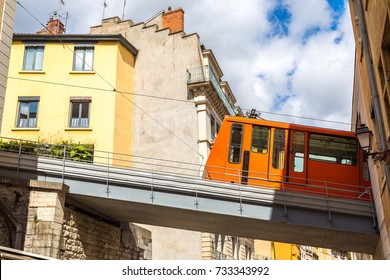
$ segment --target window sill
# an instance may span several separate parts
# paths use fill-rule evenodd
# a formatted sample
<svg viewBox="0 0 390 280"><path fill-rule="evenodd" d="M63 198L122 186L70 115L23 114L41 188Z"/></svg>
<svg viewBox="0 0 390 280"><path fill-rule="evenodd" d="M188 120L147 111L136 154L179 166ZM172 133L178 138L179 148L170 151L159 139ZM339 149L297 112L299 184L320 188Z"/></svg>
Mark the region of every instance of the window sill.
<svg viewBox="0 0 390 280"><path fill-rule="evenodd" d="M70 71L69 74L96 74L96 72L94 71Z"/></svg>
<svg viewBox="0 0 390 280"><path fill-rule="evenodd" d="M47 72L40 70L23 70L18 72L20 73L18 74L44 74Z"/></svg>
<svg viewBox="0 0 390 280"><path fill-rule="evenodd" d="M21 128L17 127L19 128L12 128L11 131L39 131L40 129L41 128L35 127L19 127Z"/></svg>
<svg viewBox="0 0 390 280"><path fill-rule="evenodd" d="M80 128L75 127L73 128L65 128L65 131L92 131L92 128L84 128L80 127Z"/></svg>

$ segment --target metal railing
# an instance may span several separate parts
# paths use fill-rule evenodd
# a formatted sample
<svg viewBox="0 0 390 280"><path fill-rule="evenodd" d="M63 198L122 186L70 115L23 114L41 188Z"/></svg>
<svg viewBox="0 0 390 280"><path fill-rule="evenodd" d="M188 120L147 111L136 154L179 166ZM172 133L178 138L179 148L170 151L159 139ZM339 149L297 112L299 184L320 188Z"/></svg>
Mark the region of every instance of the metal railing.
<svg viewBox="0 0 390 280"><path fill-rule="evenodd" d="M0 137L0 166L16 171L16 178L22 170L30 170L53 174L61 178L64 183L67 178L79 178L106 182L108 196L111 184L131 185L150 189L151 193L151 203L153 203L153 193L157 190L185 193L194 197L194 205L198 210L199 202L199 197L210 197L237 201L239 205L238 211L243 215L245 203L254 204L275 204L284 206L286 217L289 207L296 207L327 211L331 222L333 212L346 213L354 215L371 216L376 227L376 216L370 188L359 186L354 186L322 181L312 181L310 185L302 183L290 183L288 191L285 186L293 177L278 175L281 180L267 179L270 174L258 173L252 173L250 179L254 179L259 183L252 185L241 185L241 170L223 170L237 179L225 182L208 180L205 166L199 164L103 151L91 149L84 149L82 153L88 152L89 157L84 157L74 146L64 145L54 145L16 139ZM358 196L362 194L362 187L368 193L365 200L350 199L352 192ZM307 191L303 192L297 187L307 186ZM340 192L330 196L336 190ZM325 193L328 195L322 195L318 193Z"/></svg>

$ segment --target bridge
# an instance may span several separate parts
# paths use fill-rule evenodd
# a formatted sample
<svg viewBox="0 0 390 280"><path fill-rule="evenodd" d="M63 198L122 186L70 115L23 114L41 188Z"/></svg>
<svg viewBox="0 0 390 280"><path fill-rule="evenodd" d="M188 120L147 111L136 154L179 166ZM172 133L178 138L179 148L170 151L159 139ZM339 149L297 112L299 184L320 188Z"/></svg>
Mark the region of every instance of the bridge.
<svg viewBox="0 0 390 280"><path fill-rule="evenodd" d="M66 146L63 146L64 152L55 154L48 152L52 146L47 145L37 148L25 148L20 140L19 144L2 147L0 153L0 175L10 177L63 183L69 186L66 202L111 220L120 221L128 221L159 226L206 232L222 233L227 235L282 242L364 253L373 254L379 237L376 221L375 207L372 200L367 201L295 192L205 180L201 175L202 167L185 163L140 157L132 155L117 155L107 152L93 151L93 164L90 159L85 162L69 159Z"/></svg>

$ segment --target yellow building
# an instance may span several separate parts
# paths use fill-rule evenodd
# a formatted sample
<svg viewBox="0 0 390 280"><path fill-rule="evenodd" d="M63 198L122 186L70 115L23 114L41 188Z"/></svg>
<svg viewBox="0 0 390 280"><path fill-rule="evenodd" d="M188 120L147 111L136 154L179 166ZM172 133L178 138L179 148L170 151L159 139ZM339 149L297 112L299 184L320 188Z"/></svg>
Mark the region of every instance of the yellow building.
<svg viewBox="0 0 390 280"><path fill-rule="evenodd" d="M96 150L127 154L131 154L132 134L132 124L134 81L134 65L138 50L121 35L88 35L14 34L11 51L8 82L2 127L2 136L6 137L53 143L60 143L64 141L70 141L74 143L93 144ZM95 161L103 161L107 163L107 154L100 154L104 159L99 159L99 153L95 151Z"/></svg>
<svg viewBox="0 0 390 280"><path fill-rule="evenodd" d="M297 245L271 241L255 240L255 258L259 260L301 260L300 253L300 247Z"/></svg>

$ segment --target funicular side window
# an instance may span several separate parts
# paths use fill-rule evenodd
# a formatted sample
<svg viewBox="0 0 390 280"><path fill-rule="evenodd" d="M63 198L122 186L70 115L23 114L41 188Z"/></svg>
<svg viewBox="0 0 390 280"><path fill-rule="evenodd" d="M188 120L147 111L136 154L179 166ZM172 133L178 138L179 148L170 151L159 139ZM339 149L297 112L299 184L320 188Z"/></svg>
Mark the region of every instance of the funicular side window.
<svg viewBox="0 0 390 280"><path fill-rule="evenodd" d="M284 129L280 129L276 128L274 131L273 151L272 158L273 158L272 163L273 168L278 169L283 169L284 167L285 149L285 145L286 133Z"/></svg>
<svg viewBox="0 0 390 280"><path fill-rule="evenodd" d="M330 135L314 134L310 134L309 141L309 159L314 160L322 161L346 165L356 165L357 161L357 145L356 140L352 138L342 137Z"/></svg>
<svg viewBox="0 0 390 280"><path fill-rule="evenodd" d="M253 126L252 131L252 136L251 151L255 153L259 153L264 154L268 153L269 130L267 127L259 126Z"/></svg>
<svg viewBox="0 0 390 280"><path fill-rule="evenodd" d="M303 132L295 131L293 135L293 171L296 172L303 172L304 170L304 134Z"/></svg>
<svg viewBox="0 0 390 280"><path fill-rule="evenodd" d="M233 124L231 128L230 142L229 151L229 162L232 163L239 163L241 159L242 140L243 132L243 125L239 124Z"/></svg>

